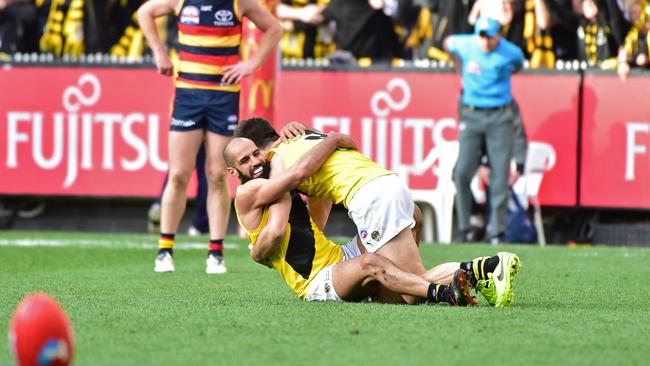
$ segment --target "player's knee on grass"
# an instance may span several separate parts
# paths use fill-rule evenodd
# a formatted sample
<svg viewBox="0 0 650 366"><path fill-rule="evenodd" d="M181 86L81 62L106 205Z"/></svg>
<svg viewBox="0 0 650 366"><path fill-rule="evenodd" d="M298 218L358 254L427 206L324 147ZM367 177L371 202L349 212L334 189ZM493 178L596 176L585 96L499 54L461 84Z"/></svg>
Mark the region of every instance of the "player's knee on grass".
<svg viewBox="0 0 650 366"><path fill-rule="evenodd" d="M381 285L387 285L390 283L394 283L396 274L395 272L397 267L388 259L380 255L372 253L366 253L361 256L361 267L366 276L364 287L370 285L375 286L373 293L376 293L381 287ZM414 304L421 302L421 300L413 296L400 294L402 299L401 303ZM393 299L391 302L395 303L399 302Z"/></svg>
<svg viewBox="0 0 650 366"><path fill-rule="evenodd" d="M379 281L380 276L385 276L387 270L390 263L387 259L379 255L372 253L364 253L360 258L360 262L362 270L368 280Z"/></svg>

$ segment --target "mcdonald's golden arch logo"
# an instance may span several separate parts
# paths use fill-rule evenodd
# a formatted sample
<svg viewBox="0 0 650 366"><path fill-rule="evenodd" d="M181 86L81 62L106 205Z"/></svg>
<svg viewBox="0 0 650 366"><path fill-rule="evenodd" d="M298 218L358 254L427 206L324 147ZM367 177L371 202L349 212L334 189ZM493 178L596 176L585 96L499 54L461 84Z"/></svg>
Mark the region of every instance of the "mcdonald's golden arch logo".
<svg viewBox="0 0 650 366"><path fill-rule="evenodd" d="M258 91L261 91L262 99L262 108L267 109L270 107L271 99L274 87L275 81L271 80L256 79L253 83L249 93L248 108L249 111L254 111L257 107L257 101Z"/></svg>

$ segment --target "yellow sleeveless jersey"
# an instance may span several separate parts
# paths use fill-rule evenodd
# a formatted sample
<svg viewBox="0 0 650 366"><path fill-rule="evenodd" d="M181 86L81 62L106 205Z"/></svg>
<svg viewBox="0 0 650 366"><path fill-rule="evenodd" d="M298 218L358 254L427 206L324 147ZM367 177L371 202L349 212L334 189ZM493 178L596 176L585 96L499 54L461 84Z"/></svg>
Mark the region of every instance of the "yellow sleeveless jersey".
<svg viewBox="0 0 650 366"><path fill-rule="evenodd" d="M176 81L176 88L219 90L218 91L239 92L239 84L231 85L225 85L221 84L224 66L234 65L240 61L239 50L241 41L242 25L238 7L238 0L181 0L176 11L178 18L178 41L179 61L178 74Z"/></svg>
<svg viewBox="0 0 650 366"><path fill-rule="evenodd" d="M318 272L327 267L337 263L343 259L343 251L341 247L327 239L310 218L307 208L298 192L294 190L292 194L292 204L289 221L284 239L276 251L271 254L269 260L273 268L278 271L289 286L302 299L306 298L309 285ZM238 213L237 217L240 225L246 232L250 241L255 245L259 234L268 222L269 210L265 207L259 227L249 232L242 223Z"/></svg>
<svg viewBox="0 0 650 366"><path fill-rule="evenodd" d="M337 149L317 172L301 183L297 188L302 192L313 197L329 199L337 204L342 203L347 208L350 201L359 188L374 178L395 173L385 169L356 150ZM270 154L277 154L283 161L286 169L288 169L310 150L324 139L327 135L308 129L304 135L296 139L282 144L272 150Z"/></svg>

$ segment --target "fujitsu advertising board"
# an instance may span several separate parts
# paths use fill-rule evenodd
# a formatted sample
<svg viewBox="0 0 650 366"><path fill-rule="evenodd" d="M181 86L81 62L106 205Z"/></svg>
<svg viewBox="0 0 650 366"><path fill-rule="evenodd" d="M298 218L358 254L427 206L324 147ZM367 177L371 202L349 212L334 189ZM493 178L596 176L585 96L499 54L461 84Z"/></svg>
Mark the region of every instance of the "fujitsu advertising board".
<svg viewBox="0 0 650 366"><path fill-rule="evenodd" d="M127 69L48 68L6 68L0 71L0 83L2 90L0 103L0 192L8 194L90 195L95 196L158 196L167 165L167 136L170 106L173 91L172 80L158 75L152 70Z"/></svg>
<svg viewBox="0 0 650 366"><path fill-rule="evenodd" d="M158 75L151 69L66 68L5 68L0 71L0 194L15 194L150 197L158 195L167 165L167 135L173 89L172 80ZM513 93L519 104L529 141L549 146L551 163L545 173L540 191L540 200L544 205L650 208L650 195L646 188L650 182L650 118L644 97L650 93L645 77L635 77L622 84L616 77L585 74L582 103L583 113L582 136L578 136L579 76L567 74L524 74L513 78ZM277 78L274 120L276 127L295 119L325 131L340 131L352 135L362 152L382 165L403 175L413 189L431 189L437 185L436 166L421 170L421 164L437 145L458 137L457 100L461 87L460 78L452 73L284 71ZM578 170L577 151L581 147L581 183L577 182Z"/></svg>
<svg viewBox="0 0 650 366"><path fill-rule="evenodd" d="M387 168L407 176L409 187L416 189L433 189L437 183L436 167L420 170L421 164L436 146L447 141L456 141L458 136L457 103L461 87L459 75L449 73L345 72L309 72L293 70L281 72L275 102L276 127L295 120L325 131L338 131L349 134L357 141L360 151ZM516 76L513 82L513 94L518 101L530 141L542 143L550 147L554 162L545 173L540 192L540 201L547 205L572 206L576 204L577 148L579 75L548 75L526 74ZM549 102L548 95L553 95L553 103Z"/></svg>

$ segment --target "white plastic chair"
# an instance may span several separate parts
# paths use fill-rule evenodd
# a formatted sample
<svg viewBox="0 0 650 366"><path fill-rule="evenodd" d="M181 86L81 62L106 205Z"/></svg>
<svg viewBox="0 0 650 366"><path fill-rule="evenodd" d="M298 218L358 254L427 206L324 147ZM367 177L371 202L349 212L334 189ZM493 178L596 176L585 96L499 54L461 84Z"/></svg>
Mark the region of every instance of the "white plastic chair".
<svg viewBox="0 0 650 366"><path fill-rule="evenodd" d="M545 246L546 242L543 225L541 208L538 196L543 178L545 172L550 171L556 165L556 152L552 145L546 143L533 141L528 144L526 164L523 176L515 183L513 189L520 199L520 202L527 207L529 201L533 204L534 212L534 222L538 236L538 242L540 246Z"/></svg>
<svg viewBox="0 0 650 366"><path fill-rule="evenodd" d="M431 243L434 239L433 231L434 216L435 212L435 220L436 238L438 242L447 244L451 242L452 234L454 200L456 192L452 177L452 172L458 156L458 141L446 141L435 146L421 163L416 162L415 167L402 166L399 173L408 186L409 175L422 175L430 168L438 178L437 187L430 189L410 189L415 203L425 203L421 206L423 217L423 240Z"/></svg>

